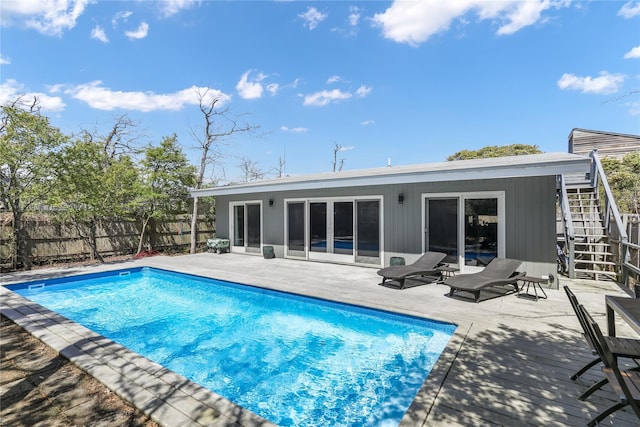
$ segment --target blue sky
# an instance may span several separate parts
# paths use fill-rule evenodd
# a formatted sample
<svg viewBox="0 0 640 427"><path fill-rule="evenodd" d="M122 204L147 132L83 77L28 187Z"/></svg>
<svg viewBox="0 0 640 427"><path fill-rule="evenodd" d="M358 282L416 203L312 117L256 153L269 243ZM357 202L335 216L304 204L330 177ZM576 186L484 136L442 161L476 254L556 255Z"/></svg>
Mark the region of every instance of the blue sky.
<svg viewBox="0 0 640 427"><path fill-rule="evenodd" d="M545 152L567 151L567 135L574 127L640 135L640 1L486 0L363 1L173 1L3 0L0 4L0 102L23 95L40 97L42 110L56 127L69 134L84 129L107 130L123 113L137 123L141 142L156 143L175 132L194 165L199 157L192 134L202 129L203 121L198 106L197 90L220 96L223 106L260 129L254 135L238 134L220 147L224 157L207 174L223 183L240 179L240 161L253 161L263 171L276 171L281 158L286 161L285 173L293 175L331 171L334 146L344 147L337 157L344 160L343 171L385 166L390 158L393 165L439 162L459 150L518 143L537 145Z"/></svg>

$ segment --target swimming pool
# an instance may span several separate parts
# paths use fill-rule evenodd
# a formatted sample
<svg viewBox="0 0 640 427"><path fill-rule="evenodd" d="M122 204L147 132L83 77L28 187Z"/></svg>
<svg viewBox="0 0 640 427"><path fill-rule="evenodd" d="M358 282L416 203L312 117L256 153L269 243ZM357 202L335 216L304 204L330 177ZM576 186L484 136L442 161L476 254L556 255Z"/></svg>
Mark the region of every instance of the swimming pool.
<svg viewBox="0 0 640 427"><path fill-rule="evenodd" d="M453 325L339 304L236 284L149 268L139 268L7 286L11 290L63 315L175 371L271 421L281 425L397 425L455 329Z"/></svg>

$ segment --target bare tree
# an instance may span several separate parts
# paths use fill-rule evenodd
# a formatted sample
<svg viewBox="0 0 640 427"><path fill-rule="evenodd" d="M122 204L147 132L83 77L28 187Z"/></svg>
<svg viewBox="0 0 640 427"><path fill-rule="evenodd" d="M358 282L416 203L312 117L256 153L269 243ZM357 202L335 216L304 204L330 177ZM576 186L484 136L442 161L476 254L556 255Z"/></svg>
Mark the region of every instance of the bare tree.
<svg viewBox="0 0 640 427"><path fill-rule="evenodd" d="M278 160L279 162L277 170L277 177L280 178L286 175L286 159L281 157Z"/></svg>
<svg viewBox="0 0 640 427"><path fill-rule="evenodd" d="M195 189L202 188L206 170L209 165L215 166L222 156L220 146L226 138L238 133L251 132L256 130L257 126L244 123L240 123L240 117L231 113L227 107L221 108L226 98L219 94L210 94L210 89L198 89L197 93L200 111L204 120L204 125L201 132L192 132L192 136L197 143L201 154L196 176ZM190 253L196 253L197 235L198 197L193 198L193 211L191 227Z"/></svg>
<svg viewBox="0 0 640 427"><path fill-rule="evenodd" d="M81 138L88 142L95 142L100 144L109 162L120 155L137 153L140 149L138 142L142 135L138 128L138 124L130 118L126 113L114 119L114 123L108 133L104 136L99 133L97 129L90 130L86 129L81 129Z"/></svg>
<svg viewBox="0 0 640 427"><path fill-rule="evenodd" d="M258 162L249 159L244 156L240 158L240 162L239 166L242 172L243 176L243 182L258 181L264 179L267 173L258 166Z"/></svg>
<svg viewBox="0 0 640 427"><path fill-rule="evenodd" d="M337 158L338 152L342 151L346 148L336 143L333 152L333 172L340 171L342 170L344 163L345 159L343 158L339 159Z"/></svg>

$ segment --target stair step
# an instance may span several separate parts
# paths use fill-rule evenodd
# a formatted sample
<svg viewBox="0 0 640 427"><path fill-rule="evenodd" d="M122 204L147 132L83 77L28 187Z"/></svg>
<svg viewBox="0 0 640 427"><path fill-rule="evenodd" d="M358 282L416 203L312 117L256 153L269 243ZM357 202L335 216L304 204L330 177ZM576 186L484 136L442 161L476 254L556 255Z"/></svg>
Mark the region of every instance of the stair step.
<svg viewBox="0 0 640 427"><path fill-rule="evenodd" d="M575 262L577 264L584 264L594 266L603 266L601 267L608 266L615 266L616 264L615 262L611 262L595 261L580 259L576 259Z"/></svg>
<svg viewBox="0 0 640 427"><path fill-rule="evenodd" d="M578 254L585 255L594 255L607 257L608 256L613 256L613 253L608 252L592 251L587 251L575 250L574 252L577 256Z"/></svg>
<svg viewBox="0 0 640 427"><path fill-rule="evenodd" d="M578 278L584 278L579 276L585 275L594 276L594 280L597 276L604 276L614 281L618 281L618 275L614 272L609 272L603 271L589 270L573 269L577 279ZM599 277L598 280L602 280L604 278Z"/></svg>
<svg viewBox="0 0 640 427"><path fill-rule="evenodd" d="M595 255L606 256L611 256L613 255L610 251L602 249L602 250L595 248L576 248L574 252L576 254L590 255L595 256Z"/></svg>
<svg viewBox="0 0 640 427"><path fill-rule="evenodd" d="M581 273L600 274L605 274L615 276L618 274L612 271L606 271L590 269L586 269L574 268L575 273Z"/></svg>
<svg viewBox="0 0 640 427"><path fill-rule="evenodd" d="M593 268L579 268L578 267L574 268L575 273L576 272L596 273L601 274L605 274L616 275L618 274L613 271L601 270L597 270Z"/></svg>

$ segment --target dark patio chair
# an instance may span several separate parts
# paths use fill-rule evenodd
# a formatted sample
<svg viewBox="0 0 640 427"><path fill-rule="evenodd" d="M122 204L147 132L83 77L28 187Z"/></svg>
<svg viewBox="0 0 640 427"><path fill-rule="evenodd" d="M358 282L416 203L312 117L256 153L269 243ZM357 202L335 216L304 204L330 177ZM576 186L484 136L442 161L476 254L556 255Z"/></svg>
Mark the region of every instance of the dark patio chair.
<svg viewBox="0 0 640 427"><path fill-rule="evenodd" d="M592 352L596 357L570 377L574 381L594 366L601 362L601 358L596 350L595 339L592 335L586 320L578 308L580 304L572 290L565 284L564 289L567 295L573 310L577 317L582 330L582 334ZM608 346L616 358L620 357L625 358L640 359L640 340L636 339L605 336ZM595 384L583 394L584 399L607 382L606 378Z"/></svg>
<svg viewBox="0 0 640 427"><path fill-rule="evenodd" d="M377 271L377 274L384 277L380 285L384 285L387 280L398 281L400 289L404 289L405 279L414 276L426 276L432 278L434 282L439 279L442 273L437 268L446 256L446 253L436 252L427 252L413 263L408 265L401 266L401 265L387 267Z"/></svg>
<svg viewBox="0 0 640 427"><path fill-rule="evenodd" d="M514 292L519 290L517 281L526 275L526 273L517 271L523 261L505 258L494 258L482 271L475 273L457 275L446 279L443 283L451 288L448 296L453 296L455 292L460 291L469 292L474 295L474 301L478 303L480 296L480 291L485 288L508 285L513 285L515 289Z"/></svg>
<svg viewBox="0 0 640 427"><path fill-rule="evenodd" d="M598 415L587 424L591 427L594 426L618 410L629 405L640 421L640 372L634 369L628 370L620 370L616 358L609 347L607 342L598 325L582 305L579 305L579 310L586 320L592 335L595 339L594 344L604 364L602 371L618 397L619 401Z"/></svg>

